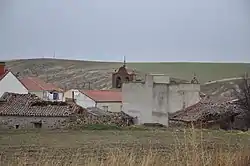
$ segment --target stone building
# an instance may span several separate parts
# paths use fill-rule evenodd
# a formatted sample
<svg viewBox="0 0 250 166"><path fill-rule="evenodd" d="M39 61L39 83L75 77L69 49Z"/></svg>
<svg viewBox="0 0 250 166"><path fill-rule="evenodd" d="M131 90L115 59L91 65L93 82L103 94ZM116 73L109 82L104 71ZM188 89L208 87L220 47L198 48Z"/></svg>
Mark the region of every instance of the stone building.
<svg viewBox="0 0 250 166"><path fill-rule="evenodd" d="M171 77L161 74L149 74L145 76L145 81L124 83L122 87L122 111L133 117L137 117L137 124L152 123L159 123L168 126L168 114L173 113L182 109L188 107L197 103L200 101L200 94L199 96L200 88L200 84L184 83L179 83L171 81Z"/></svg>
<svg viewBox="0 0 250 166"><path fill-rule="evenodd" d="M70 104L63 102L59 102L43 101L38 97L32 94L22 94L10 93L6 92L0 99L0 128L5 129L20 129L27 128L25 129L40 128L45 128L49 129L64 128L69 121L71 116L72 116L76 113L80 113L81 108L75 104Z"/></svg>

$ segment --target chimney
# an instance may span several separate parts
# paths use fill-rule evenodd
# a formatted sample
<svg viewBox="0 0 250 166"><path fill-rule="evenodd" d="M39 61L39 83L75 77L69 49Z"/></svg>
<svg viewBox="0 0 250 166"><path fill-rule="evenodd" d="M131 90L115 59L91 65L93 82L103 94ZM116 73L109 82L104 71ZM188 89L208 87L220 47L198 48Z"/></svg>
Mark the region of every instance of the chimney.
<svg viewBox="0 0 250 166"><path fill-rule="evenodd" d="M5 62L0 62L0 75L3 75L5 72Z"/></svg>

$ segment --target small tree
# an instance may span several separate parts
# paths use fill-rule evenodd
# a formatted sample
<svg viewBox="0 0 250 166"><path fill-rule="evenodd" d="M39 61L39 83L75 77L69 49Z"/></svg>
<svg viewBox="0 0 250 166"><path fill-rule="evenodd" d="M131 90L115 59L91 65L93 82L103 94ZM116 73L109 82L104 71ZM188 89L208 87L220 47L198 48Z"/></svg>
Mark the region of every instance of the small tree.
<svg viewBox="0 0 250 166"><path fill-rule="evenodd" d="M243 109L247 110L249 115L250 115L250 79L249 79L247 74L246 73L244 77L243 77L242 81L239 86L239 91L237 92L237 96L239 100L238 99L238 103Z"/></svg>

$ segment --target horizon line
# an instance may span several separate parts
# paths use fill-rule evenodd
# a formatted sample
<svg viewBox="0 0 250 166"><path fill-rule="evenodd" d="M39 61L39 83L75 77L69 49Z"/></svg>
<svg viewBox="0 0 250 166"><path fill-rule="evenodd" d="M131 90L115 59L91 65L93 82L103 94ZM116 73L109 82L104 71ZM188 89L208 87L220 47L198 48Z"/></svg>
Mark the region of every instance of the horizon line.
<svg viewBox="0 0 250 166"><path fill-rule="evenodd" d="M127 61L127 63L250 63L250 62L242 61ZM119 63L123 63L123 61L111 60L94 60L78 59L77 58L75 59L57 58L45 57L43 58L39 58L35 57L37 58L21 58L5 60L0 60L0 62L7 62L21 60L34 60L38 59L55 60L66 60L77 61L81 61L98 62L108 62Z"/></svg>

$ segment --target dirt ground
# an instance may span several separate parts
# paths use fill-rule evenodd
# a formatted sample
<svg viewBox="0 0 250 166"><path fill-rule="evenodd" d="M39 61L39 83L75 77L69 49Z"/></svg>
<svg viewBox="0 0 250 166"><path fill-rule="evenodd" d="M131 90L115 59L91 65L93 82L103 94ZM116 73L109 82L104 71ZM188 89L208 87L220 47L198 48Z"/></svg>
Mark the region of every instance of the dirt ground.
<svg viewBox="0 0 250 166"><path fill-rule="evenodd" d="M192 142L201 142L209 148L213 148L213 146L224 146L225 148L232 147L240 148L241 147L248 147L250 144L250 132L246 132L230 131L230 132L214 130L192 130L192 131L180 129L163 130L153 129L152 130L142 131L132 131L128 130L124 131L59 131L56 130L52 131L0 131L0 145L1 161L11 160L11 158L16 157L32 156L36 158L42 153L50 154L54 156L78 154L82 156L103 156L111 151L120 150L129 151L133 150L142 153L150 149L164 154L169 152L177 144L182 144L183 142L188 140Z"/></svg>

